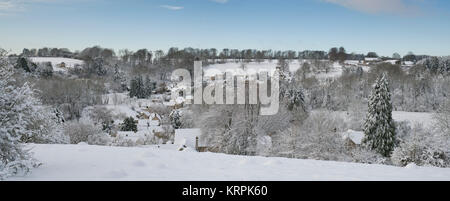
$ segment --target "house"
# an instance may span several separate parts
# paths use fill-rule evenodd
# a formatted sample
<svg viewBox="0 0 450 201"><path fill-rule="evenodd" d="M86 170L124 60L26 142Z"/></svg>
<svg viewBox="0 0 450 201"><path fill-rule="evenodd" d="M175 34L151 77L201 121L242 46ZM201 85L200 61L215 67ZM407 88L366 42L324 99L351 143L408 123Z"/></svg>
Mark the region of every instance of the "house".
<svg viewBox="0 0 450 201"><path fill-rule="evenodd" d="M150 112L151 110L150 106L145 108L141 110L143 111L137 113L139 114L135 116L141 120L148 120L150 126L160 126L162 121L162 119L160 115L159 114Z"/></svg>
<svg viewBox="0 0 450 201"><path fill-rule="evenodd" d="M191 148L195 148L196 151L201 152L207 152L209 149L205 141L202 137L202 134L201 129L176 129L175 132L175 137L174 144Z"/></svg>
<svg viewBox="0 0 450 201"><path fill-rule="evenodd" d="M155 126L161 126L162 119L161 116L155 113L152 113L149 118L151 120L150 125Z"/></svg>
<svg viewBox="0 0 450 201"><path fill-rule="evenodd" d="M139 112L137 116L136 114L136 118L141 119L149 119L150 118L149 114L147 114L144 112Z"/></svg>
<svg viewBox="0 0 450 201"><path fill-rule="evenodd" d="M361 145L362 141L364 137L364 133L361 131L356 131L349 129L351 130L345 131L347 132L342 133L342 137L345 141L346 146L350 149L353 149Z"/></svg>
<svg viewBox="0 0 450 201"><path fill-rule="evenodd" d="M65 62L61 62L59 65L60 68L65 68L66 66Z"/></svg>

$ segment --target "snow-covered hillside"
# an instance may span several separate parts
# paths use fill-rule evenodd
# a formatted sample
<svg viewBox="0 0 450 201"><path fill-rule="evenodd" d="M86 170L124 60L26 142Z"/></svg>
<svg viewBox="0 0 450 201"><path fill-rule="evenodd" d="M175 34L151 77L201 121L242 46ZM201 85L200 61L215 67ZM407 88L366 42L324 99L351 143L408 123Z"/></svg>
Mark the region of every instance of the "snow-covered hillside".
<svg viewBox="0 0 450 201"><path fill-rule="evenodd" d="M122 147L108 147L84 145L28 145L42 165L27 176L8 178L12 180L159 180L186 180L190 181L201 180L310 180L450 180L450 169L445 169L430 167L419 167L411 165L404 168L391 166L348 163L339 162L276 158L240 156L210 153L199 153L187 150L180 152L175 145L168 145L126 148Z"/></svg>
<svg viewBox="0 0 450 201"><path fill-rule="evenodd" d="M221 74L225 72L229 72L235 75L239 75L252 74L256 73L263 72L273 73L276 69L278 62L277 60L268 60L261 62L251 62L247 63L239 62L233 62L213 64L208 66L204 68L206 78L217 74ZM343 66L337 62L331 64L330 68L328 73L322 72L317 72L316 77L321 79L337 77L341 75L343 70ZM301 61L297 60L293 60L289 62L289 72L294 73L299 69L300 69L302 64L305 62L311 63L311 60L305 60ZM364 71L368 71L369 67L361 64L357 61L348 60L345 63L346 66L361 66Z"/></svg>
<svg viewBox="0 0 450 201"><path fill-rule="evenodd" d="M66 71L66 68L73 68L77 65L81 65L85 63L84 62L80 60L68 58L54 57L32 57L29 59L33 62L37 63L41 63L50 62L55 71ZM64 62L65 66L66 67L64 68L61 68L60 64Z"/></svg>

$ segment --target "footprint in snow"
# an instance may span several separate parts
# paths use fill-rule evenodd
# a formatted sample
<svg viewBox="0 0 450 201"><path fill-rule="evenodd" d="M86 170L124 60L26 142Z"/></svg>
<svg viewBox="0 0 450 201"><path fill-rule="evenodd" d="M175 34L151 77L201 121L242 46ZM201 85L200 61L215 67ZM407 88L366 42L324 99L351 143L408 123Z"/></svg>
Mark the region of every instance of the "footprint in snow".
<svg viewBox="0 0 450 201"><path fill-rule="evenodd" d="M122 170L118 170L110 171L108 174L108 176L114 178L122 178L127 176L128 175L125 171L121 169Z"/></svg>
<svg viewBox="0 0 450 201"><path fill-rule="evenodd" d="M133 162L132 165L136 167L145 167L147 165L144 161L140 160L137 160Z"/></svg>
<svg viewBox="0 0 450 201"><path fill-rule="evenodd" d="M143 157L149 157L147 158L156 157L158 156L152 152L145 152L143 155Z"/></svg>
<svg viewBox="0 0 450 201"><path fill-rule="evenodd" d="M267 161L262 164L266 166L280 165L281 163L281 161L274 159L271 159L267 160Z"/></svg>

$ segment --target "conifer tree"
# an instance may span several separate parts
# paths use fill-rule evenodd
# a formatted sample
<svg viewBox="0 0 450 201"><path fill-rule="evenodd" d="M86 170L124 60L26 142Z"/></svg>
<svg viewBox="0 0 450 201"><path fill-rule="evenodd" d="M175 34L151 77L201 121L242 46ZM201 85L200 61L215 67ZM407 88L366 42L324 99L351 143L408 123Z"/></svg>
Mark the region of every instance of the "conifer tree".
<svg viewBox="0 0 450 201"><path fill-rule="evenodd" d="M396 144L396 132L395 125L394 121L392 117L392 111L391 96L390 91L388 85L388 81L385 74L377 79L375 86L369 99L369 103L368 112L364 125L364 130L365 136L363 140L363 144L367 147L371 149L376 151L385 157L389 157L394 148Z"/></svg>

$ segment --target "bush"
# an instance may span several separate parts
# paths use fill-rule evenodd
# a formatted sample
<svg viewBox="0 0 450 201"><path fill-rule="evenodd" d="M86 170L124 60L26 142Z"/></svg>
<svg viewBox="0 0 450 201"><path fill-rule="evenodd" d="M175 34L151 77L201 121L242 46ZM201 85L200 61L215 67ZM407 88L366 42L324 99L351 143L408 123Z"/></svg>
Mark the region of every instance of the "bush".
<svg viewBox="0 0 450 201"><path fill-rule="evenodd" d="M110 136L108 134L101 132L99 133L98 133L91 135L88 136L88 141L87 141L89 145L100 145L104 146L109 145L112 143Z"/></svg>
<svg viewBox="0 0 450 201"><path fill-rule="evenodd" d="M69 136L71 145L72 144L77 144L81 142L85 142L88 143L89 141L89 137L92 136L91 138L91 142L95 141L97 141L93 139L98 139L98 137L94 135L98 135L102 132L101 128L90 123L79 121L81 122L70 122L66 124L64 130L65 134Z"/></svg>
<svg viewBox="0 0 450 201"><path fill-rule="evenodd" d="M347 161L352 160L346 153L344 141L339 133L345 130L344 120L338 116L328 112L313 112L310 116L298 130L300 131L297 144L298 146L296 153L297 157L304 158L323 160Z"/></svg>
<svg viewBox="0 0 450 201"><path fill-rule="evenodd" d="M436 140L431 133L426 131L418 124L413 130L410 136L405 139L394 151L392 155L392 160L395 165L401 166L405 166L411 163L421 166L449 167L449 159L447 155L440 145L441 143Z"/></svg>
<svg viewBox="0 0 450 201"><path fill-rule="evenodd" d="M137 124L134 119L133 117L129 117L124 120L124 121L121 125L121 131L130 131L137 132Z"/></svg>
<svg viewBox="0 0 450 201"><path fill-rule="evenodd" d="M113 139L112 144L112 146L128 147L132 147L136 145L135 144L132 140L124 138L123 136L117 136L117 137Z"/></svg>
<svg viewBox="0 0 450 201"><path fill-rule="evenodd" d="M58 110L47 107L39 107L35 113L35 115L33 119L28 126L26 127L32 131L29 135L25 135L21 136L21 142L26 143L49 144L65 144L69 143L69 137L63 133L63 124L64 120L61 118L62 114Z"/></svg>
<svg viewBox="0 0 450 201"><path fill-rule="evenodd" d="M351 162L370 164L386 164L388 163L387 158L385 158L379 154L371 150L366 149L364 148L358 147L358 148L351 150L350 153L353 159L353 161Z"/></svg>

